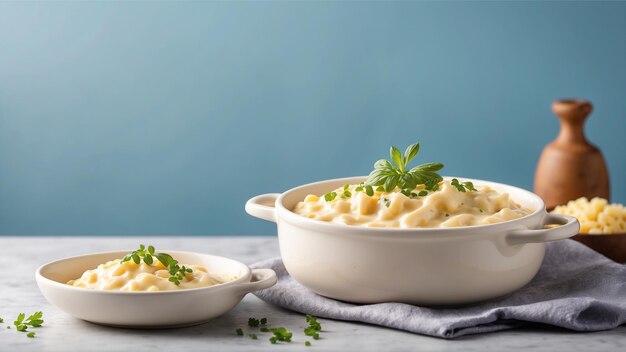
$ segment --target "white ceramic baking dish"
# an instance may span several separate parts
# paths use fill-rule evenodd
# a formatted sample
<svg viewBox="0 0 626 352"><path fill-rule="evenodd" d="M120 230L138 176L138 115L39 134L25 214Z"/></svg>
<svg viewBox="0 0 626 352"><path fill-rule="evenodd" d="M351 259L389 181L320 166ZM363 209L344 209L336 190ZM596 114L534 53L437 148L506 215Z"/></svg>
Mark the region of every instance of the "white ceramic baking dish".
<svg viewBox="0 0 626 352"><path fill-rule="evenodd" d="M277 223L281 255L288 273L298 282L319 294L340 300L358 303L401 302L423 305L456 305L486 300L508 294L527 284L536 274L543 260L546 242L568 238L576 234L579 229L578 221L572 217L547 213L542 199L533 193L516 187L487 181L466 179L477 185L487 185L500 192L507 192L516 202L534 211L525 217L496 224L450 228L415 228L411 229L358 227L313 220L290 211L309 194L320 195L347 184L354 184L366 181L364 176L323 181L300 186L281 194L265 194L250 199L246 204L246 210L250 215ZM549 224L557 224L562 226L546 228Z"/></svg>
<svg viewBox="0 0 626 352"><path fill-rule="evenodd" d="M98 253L62 259L41 266L36 272L36 281L42 293L49 302L74 317L95 323L120 327L151 328L179 327L204 323L228 311L240 302L247 293L273 286L276 282L276 273L270 269L251 269L244 264L228 258L189 252L165 251L181 263L203 265L208 271L238 278L229 282L209 287L180 290L152 292L135 292L101 291L67 285L68 280L79 278L85 270L96 268L100 264L116 259L122 258L131 251L115 251Z"/></svg>

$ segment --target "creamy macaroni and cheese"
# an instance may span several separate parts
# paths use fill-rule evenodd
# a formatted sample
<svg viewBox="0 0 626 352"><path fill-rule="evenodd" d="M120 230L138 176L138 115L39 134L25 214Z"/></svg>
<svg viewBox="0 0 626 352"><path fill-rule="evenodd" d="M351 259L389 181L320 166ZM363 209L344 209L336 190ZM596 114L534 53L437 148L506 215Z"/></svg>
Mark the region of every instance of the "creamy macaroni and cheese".
<svg viewBox="0 0 626 352"><path fill-rule="evenodd" d="M230 281L236 278L226 278L214 274L208 273L206 267L195 265L184 265L194 271L187 273L184 279L177 285L169 280L170 274L166 268L155 258L153 263L150 266L142 261L138 265L131 260L121 263L120 259L113 260L100 265L95 269L85 271L79 279L71 280L66 284L73 286L99 290L122 291L148 291L146 292L177 290L206 287Z"/></svg>
<svg viewBox="0 0 626 352"><path fill-rule="evenodd" d="M438 191L430 192L425 196L409 197L397 190L393 192L375 192L371 197L362 191L355 191L356 185L347 186L350 196L344 197L338 195L345 194L343 187L334 191L338 194L332 201L327 201L323 196L309 195L303 201L298 203L293 211L298 214L312 219L355 226L405 228L428 228L470 226L497 223L522 217L530 214L531 210L524 208L512 200L507 193L500 193L487 186L477 186L475 191L461 192L447 180L441 182ZM419 185L415 192L424 191Z"/></svg>
<svg viewBox="0 0 626 352"><path fill-rule="evenodd" d="M583 197L576 200L568 202L567 205L558 206L552 211L555 213L574 216L578 219L581 227L579 233L598 234L607 234L626 233L626 208L621 204L609 204L607 200L598 197L594 198L590 201L587 198Z"/></svg>

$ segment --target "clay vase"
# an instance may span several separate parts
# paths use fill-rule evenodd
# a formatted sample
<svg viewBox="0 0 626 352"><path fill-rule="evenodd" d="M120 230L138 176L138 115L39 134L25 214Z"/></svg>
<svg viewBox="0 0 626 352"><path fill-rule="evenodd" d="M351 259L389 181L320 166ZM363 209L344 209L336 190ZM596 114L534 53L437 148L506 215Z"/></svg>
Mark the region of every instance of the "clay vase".
<svg viewBox="0 0 626 352"><path fill-rule="evenodd" d="M560 132L556 139L545 147L542 153L537 166L534 183L534 192L545 200L547 210L552 210L555 206L565 204L569 201L585 196L590 199L596 196L609 199L609 179L606 163L599 149L588 142L584 134L583 126L586 119L592 110L592 104L584 100L557 100L552 105L552 110L560 120L561 127Z"/></svg>

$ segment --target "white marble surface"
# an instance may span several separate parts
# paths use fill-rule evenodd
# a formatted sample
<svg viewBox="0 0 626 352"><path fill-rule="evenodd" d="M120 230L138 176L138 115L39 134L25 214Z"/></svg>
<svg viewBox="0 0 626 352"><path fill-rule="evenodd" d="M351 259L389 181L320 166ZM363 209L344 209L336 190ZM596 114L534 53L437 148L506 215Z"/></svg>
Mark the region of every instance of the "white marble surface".
<svg viewBox="0 0 626 352"><path fill-rule="evenodd" d="M22 237L0 237L0 316L6 321L0 325L0 351L247 351L280 350L329 351L344 350L367 351L504 351L508 350L559 351L626 351L626 325L608 332L580 333L547 327L537 326L481 335L468 336L453 340L445 340L362 324L321 319L324 330L322 338L309 347L304 346L305 337L302 331L305 324L304 316L271 306L250 295L232 311L209 323L189 328L166 330L133 330L104 327L74 319L48 304L38 290L34 278L34 271L39 265L58 258L100 251L135 248L138 243L149 243L160 249L197 251L230 257L249 264L278 255L277 240L273 237L188 238L156 237L127 238L119 237ZM272 325L284 326L295 332L293 342L287 345L271 345L268 340L269 334L256 332L260 340L237 337L234 328L241 327L247 330L247 320L250 316L267 317ZM6 329L20 312L32 313L38 310L43 310L45 322L43 327L36 329L36 338L31 339L13 329Z"/></svg>

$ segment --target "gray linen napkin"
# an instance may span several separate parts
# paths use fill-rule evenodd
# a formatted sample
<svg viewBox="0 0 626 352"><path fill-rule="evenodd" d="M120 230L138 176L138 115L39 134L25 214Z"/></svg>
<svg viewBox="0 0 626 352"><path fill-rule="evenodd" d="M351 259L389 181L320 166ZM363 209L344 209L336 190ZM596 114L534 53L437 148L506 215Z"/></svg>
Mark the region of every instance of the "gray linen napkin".
<svg viewBox="0 0 626 352"><path fill-rule="evenodd" d="M399 303L389 303L358 305L330 299L316 294L299 284L289 276L280 258L269 259L252 265L256 268L272 268L278 275L278 282L275 286L255 293L261 299L275 305L303 313L334 319L363 322L437 337L452 338L464 335L490 332L517 327L529 323L542 323L578 331L593 331L610 329L626 323L626 265L618 264L571 239L547 244L546 256L538 274L529 284L509 296L484 303L456 308L429 308Z"/></svg>

